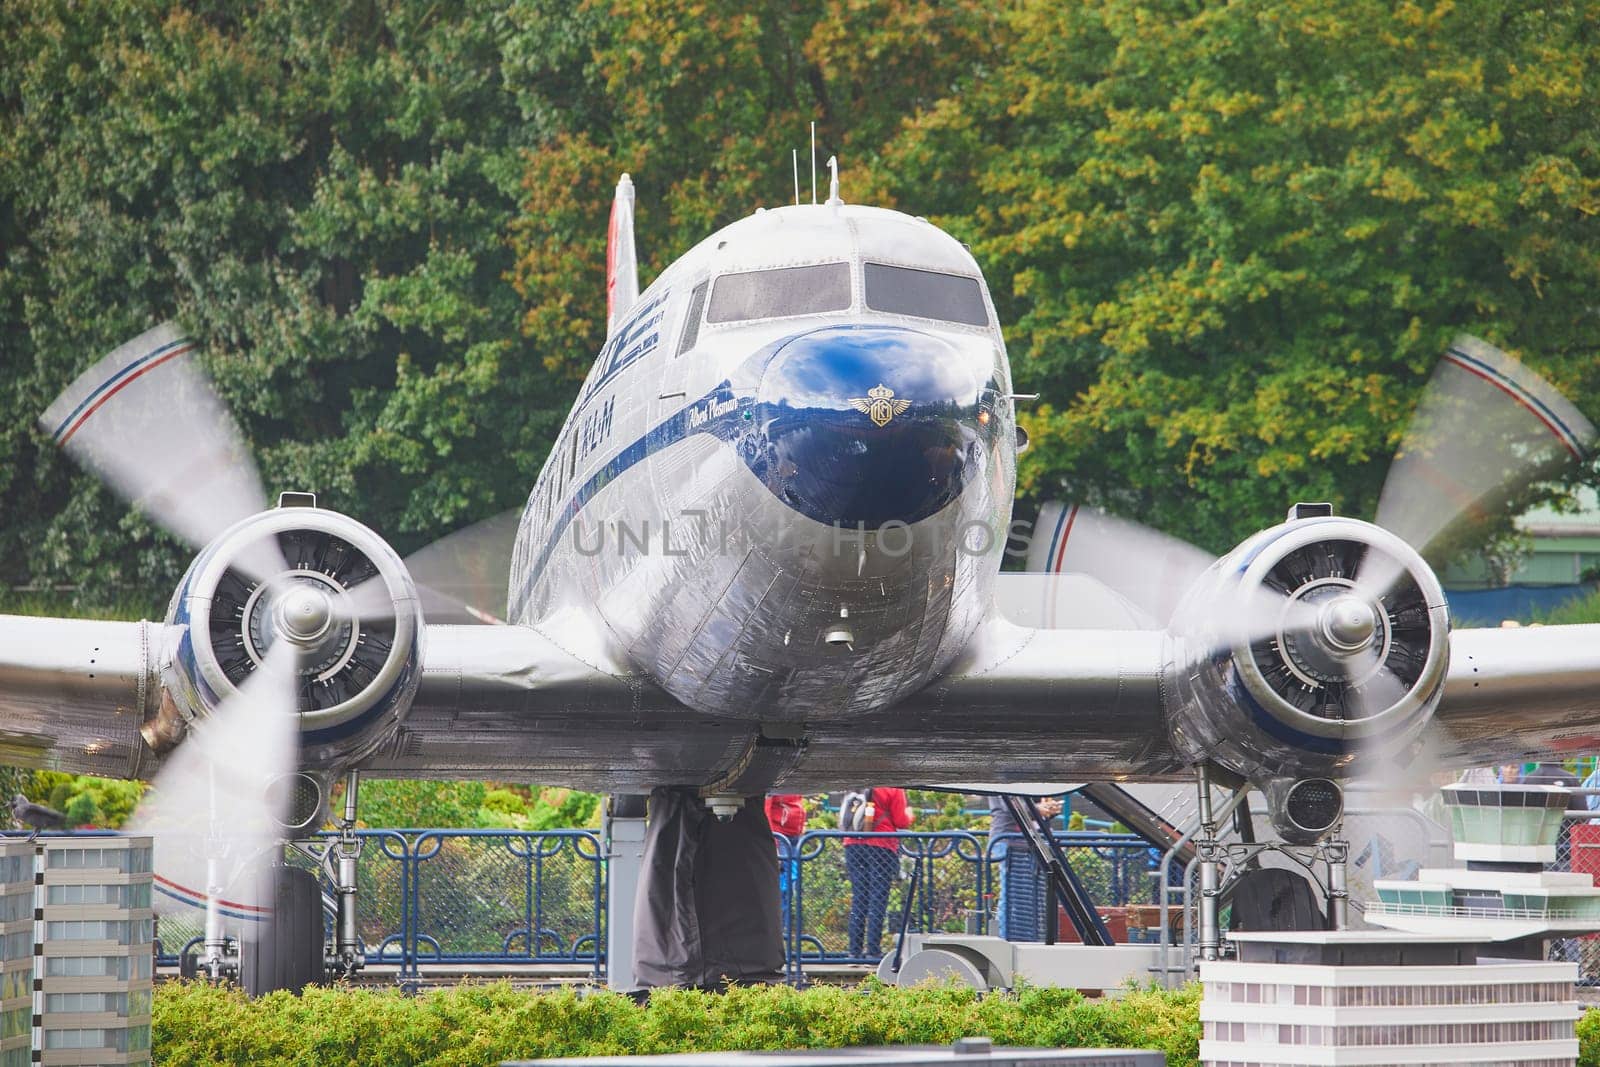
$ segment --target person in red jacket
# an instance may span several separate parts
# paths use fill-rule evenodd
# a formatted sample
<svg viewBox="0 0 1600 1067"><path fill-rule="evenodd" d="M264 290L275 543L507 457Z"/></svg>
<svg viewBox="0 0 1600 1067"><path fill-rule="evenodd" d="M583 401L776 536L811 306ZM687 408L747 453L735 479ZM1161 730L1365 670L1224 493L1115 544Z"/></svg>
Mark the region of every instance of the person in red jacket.
<svg viewBox="0 0 1600 1067"><path fill-rule="evenodd" d="M798 878L798 860L799 839L805 830L806 812L802 795L796 794L767 795L765 802L765 809L775 840L779 858L779 885L784 938L787 945L791 925L791 887Z"/></svg>
<svg viewBox="0 0 1600 1067"><path fill-rule="evenodd" d="M882 957L881 942L890 889L897 873L899 841L891 837L848 837L843 840L847 871L852 887L852 902L849 923L849 944L851 958L876 960ZM914 822L903 789L875 786L867 791L867 802L873 806L865 829L878 833L907 829Z"/></svg>

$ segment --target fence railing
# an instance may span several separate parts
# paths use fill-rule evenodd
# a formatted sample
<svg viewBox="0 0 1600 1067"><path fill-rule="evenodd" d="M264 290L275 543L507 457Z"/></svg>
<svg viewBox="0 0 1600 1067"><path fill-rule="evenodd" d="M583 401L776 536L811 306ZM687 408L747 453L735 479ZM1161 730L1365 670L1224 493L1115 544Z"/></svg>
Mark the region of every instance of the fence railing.
<svg viewBox="0 0 1600 1067"><path fill-rule="evenodd" d="M601 835L583 830L546 831L408 829L359 831L362 849L358 867L358 928L368 964L397 964L405 976L428 964L562 964L589 969L597 980L605 973L607 864ZM1022 871L1021 838L960 831L854 834L812 830L794 839L775 835L783 894L785 946L790 977L800 978L806 965L871 964L892 947L904 919L912 932L989 930L1004 877L1014 909L1023 898L1018 886L1043 884ZM1100 905L1153 903L1156 853L1135 835L1067 831L1056 835L1070 863ZM163 916L159 930L159 960L169 965L202 928L203 917L198 909ZM314 869L313 859L290 851L289 862Z"/></svg>

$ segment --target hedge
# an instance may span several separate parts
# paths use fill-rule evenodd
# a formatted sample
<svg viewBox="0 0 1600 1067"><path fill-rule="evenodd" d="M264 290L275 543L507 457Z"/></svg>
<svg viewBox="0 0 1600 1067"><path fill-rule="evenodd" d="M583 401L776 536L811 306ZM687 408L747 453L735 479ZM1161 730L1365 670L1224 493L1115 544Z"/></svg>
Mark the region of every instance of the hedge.
<svg viewBox="0 0 1600 1067"><path fill-rule="evenodd" d="M340 987L309 990L301 997L278 993L252 1001L236 990L189 982L160 985L154 1002L153 1039L155 1064L350 1065L477 1067L508 1059L559 1056L926 1043L943 1044L962 1036L987 1035L999 1044L1045 1047L1126 1047L1162 1049L1173 1067L1197 1064L1199 988L1133 991L1118 999L1090 1001L1070 990L1035 988L981 996L965 989L930 987L902 990L869 981L858 987L747 987L721 995L679 990L656 991L644 1005L614 993L593 991L526 992L504 983L463 985L405 997L397 991Z"/></svg>

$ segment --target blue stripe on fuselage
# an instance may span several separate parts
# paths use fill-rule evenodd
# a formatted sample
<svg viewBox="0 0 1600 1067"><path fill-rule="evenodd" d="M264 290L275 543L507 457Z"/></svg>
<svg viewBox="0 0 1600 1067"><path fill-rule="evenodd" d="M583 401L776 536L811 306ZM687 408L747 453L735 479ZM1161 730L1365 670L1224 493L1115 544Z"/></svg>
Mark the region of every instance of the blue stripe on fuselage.
<svg viewBox="0 0 1600 1067"><path fill-rule="evenodd" d="M553 519L544 544L534 559L511 602L509 614L513 620L518 618L535 582L573 520L588 502L615 479L654 453L696 434L707 433L724 440L731 439L733 430L741 421L754 398L735 398L731 382L725 380L702 397L669 417L615 454L577 489ZM730 401L734 403L720 414L710 415L691 429L691 415L698 411L711 411L722 407Z"/></svg>

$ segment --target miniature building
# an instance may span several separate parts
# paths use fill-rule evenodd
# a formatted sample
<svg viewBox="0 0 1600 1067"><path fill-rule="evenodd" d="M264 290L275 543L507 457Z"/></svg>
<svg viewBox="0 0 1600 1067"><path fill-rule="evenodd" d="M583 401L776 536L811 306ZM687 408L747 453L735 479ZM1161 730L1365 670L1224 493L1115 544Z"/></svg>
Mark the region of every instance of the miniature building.
<svg viewBox="0 0 1600 1067"><path fill-rule="evenodd" d="M1369 924L1414 932L1447 931L1461 937L1509 945L1520 942L1523 948L1500 955L1542 956L1544 940L1600 932L1600 891L1589 875L1544 870L1543 864L1556 862L1558 838L1570 792L1557 786L1521 785L1481 787L1456 785L1440 790L1451 817L1455 855L1467 868L1423 868L1412 881L1380 880L1373 883L1380 900L1370 903L1363 914Z"/></svg>
<svg viewBox="0 0 1600 1067"><path fill-rule="evenodd" d="M1466 867L1422 869L1413 881L1374 881L1379 898L1364 909L1366 923L1388 929L1232 934L1238 960L1203 963L1201 1062L1213 1066L1252 1064L1510 1064L1544 1067L1577 1063L1575 963L1543 962L1548 939L1600 930L1600 891L1587 875L1544 871L1543 864L1554 862L1569 791L1553 786L1509 785L1497 787L1451 786L1441 792L1450 811L1456 859Z"/></svg>
<svg viewBox="0 0 1600 1067"><path fill-rule="evenodd" d="M39 840L39 875L34 902L34 937L39 952L36 988L33 995L34 1043L44 1064L137 1064L150 1062L150 1021L153 974L152 846L149 838L105 837L64 837Z"/></svg>
<svg viewBox="0 0 1600 1067"><path fill-rule="evenodd" d="M1573 1067L1578 1051L1575 1027L1579 1013L1574 993L1575 964L1492 960L1477 962L1478 945L1449 936L1379 931L1233 933L1240 959L1203 963L1200 1062L1208 1067L1256 1067L1268 1064L1488 1064L1527 1067Z"/></svg>
<svg viewBox="0 0 1600 1067"><path fill-rule="evenodd" d="M35 893L34 863L35 849L31 843L15 839L0 841L0 1067L18 1067L31 1063L31 1018L33 1009L34 945L33 928Z"/></svg>

